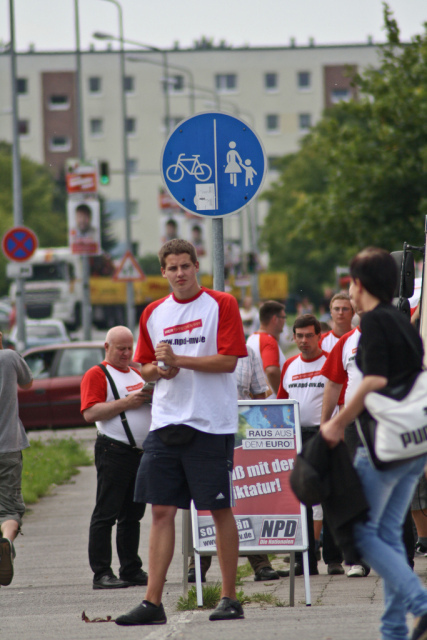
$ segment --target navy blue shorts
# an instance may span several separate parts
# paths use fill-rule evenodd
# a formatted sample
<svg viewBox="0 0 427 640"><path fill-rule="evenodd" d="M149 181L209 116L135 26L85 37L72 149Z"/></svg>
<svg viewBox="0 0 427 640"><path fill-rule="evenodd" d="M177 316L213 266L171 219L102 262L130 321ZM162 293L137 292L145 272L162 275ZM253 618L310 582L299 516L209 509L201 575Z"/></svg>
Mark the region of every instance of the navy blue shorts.
<svg viewBox="0 0 427 640"><path fill-rule="evenodd" d="M197 431L191 443L169 446L164 444L156 431L151 431L143 444L144 449L135 484L135 501L159 505L175 506L181 509L188 509L193 499L197 510L216 510L233 506L232 476L234 448L234 434L215 435Z"/></svg>

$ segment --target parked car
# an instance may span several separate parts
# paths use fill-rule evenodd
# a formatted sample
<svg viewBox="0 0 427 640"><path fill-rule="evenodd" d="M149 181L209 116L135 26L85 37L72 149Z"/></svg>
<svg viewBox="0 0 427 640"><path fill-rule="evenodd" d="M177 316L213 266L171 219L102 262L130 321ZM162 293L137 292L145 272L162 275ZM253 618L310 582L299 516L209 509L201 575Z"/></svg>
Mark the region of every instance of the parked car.
<svg viewBox="0 0 427 640"><path fill-rule="evenodd" d="M0 331L4 332L8 331L10 324L10 319L12 308L10 304L3 300L0 303Z"/></svg>
<svg viewBox="0 0 427 640"><path fill-rule="evenodd" d="M70 341L70 337L62 320L50 319L37 320L25 319L26 340L25 349L48 344L66 342ZM16 346L18 338L18 328L16 324L10 333L9 338Z"/></svg>
<svg viewBox="0 0 427 640"><path fill-rule="evenodd" d="M33 373L34 382L30 389L18 391L19 415L26 429L82 426L87 424L80 412L80 383L85 371L104 360L104 342L99 341L87 342L77 342L47 345L26 350L22 354Z"/></svg>

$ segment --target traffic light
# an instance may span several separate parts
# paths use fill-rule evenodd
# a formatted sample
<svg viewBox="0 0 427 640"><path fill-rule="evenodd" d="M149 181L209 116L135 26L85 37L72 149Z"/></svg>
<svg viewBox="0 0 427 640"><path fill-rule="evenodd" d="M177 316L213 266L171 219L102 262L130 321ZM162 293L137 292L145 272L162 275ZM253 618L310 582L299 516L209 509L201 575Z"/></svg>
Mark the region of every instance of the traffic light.
<svg viewBox="0 0 427 640"><path fill-rule="evenodd" d="M108 185L110 182L110 174L109 163L106 161L101 161L99 164L99 180L101 185Z"/></svg>
<svg viewBox="0 0 427 640"><path fill-rule="evenodd" d="M257 255L254 253L248 253L247 256L247 269L248 273L256 273L258 264Z"/></svg>

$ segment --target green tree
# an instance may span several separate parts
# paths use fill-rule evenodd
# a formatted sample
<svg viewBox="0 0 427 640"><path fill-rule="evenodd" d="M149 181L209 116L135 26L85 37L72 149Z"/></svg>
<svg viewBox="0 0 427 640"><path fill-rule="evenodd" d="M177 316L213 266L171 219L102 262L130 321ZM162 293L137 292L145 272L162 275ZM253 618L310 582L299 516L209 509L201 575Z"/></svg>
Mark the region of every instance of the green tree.
<svg viewBox="0 0 427 640"><path fill-rule="evenodd" d="M21 160L23 215L23 224L33 230L38 237L40 247L60 246L66 244L66 214L59 188L47 168L23 156ZM14 226L13 211L12 168L12 157L11 146L4 142L0 142L0 238L6 231ZM9 284L5 274L6 259L1 251L0 256L0 294L6 294Z"/></svg>
<svg viewBox="0 0 427 640"><path fill-rule="evenodd" d="M338 104L329 110L303 141L299 152L284 159L279 179L265 195L270 207L262 237L270 255L272 268L288 270L292 288L310 294L313 287L332 280L332 267L347 260L364 245L378 245L390 250L401 249L404 240L419 244L423 239L424 217L427 212L427 28L424 36L417 36L408 44L400 44L398 27L388 7L384 4L384 19L388 42L379 48L379 65L354 76L352 80L357 89L359 100Z"/></svg>

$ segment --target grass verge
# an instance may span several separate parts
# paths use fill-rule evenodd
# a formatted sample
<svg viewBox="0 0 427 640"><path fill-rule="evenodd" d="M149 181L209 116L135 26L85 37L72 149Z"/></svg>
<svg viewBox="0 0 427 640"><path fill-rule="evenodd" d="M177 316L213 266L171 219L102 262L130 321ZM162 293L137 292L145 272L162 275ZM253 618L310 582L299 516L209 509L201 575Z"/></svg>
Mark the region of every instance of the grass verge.
<svg viewBox="0 0 427 640"><path fill-rule="evenodd" d="M283 607L286 605L272 594L264 593L255 593L250 596L247 595L241 590L236 593L238 599L242 605L253 603L268 604L279 607ZM215 609L220 600L221 592L221 583L217 583L202 587L203 601L203 609ZM177 604L177 610L182 611L194 610L199 608L197 604L197 596L196 587L193 586L189 589L187 598L180 597Z"/></svg>
<svg viewBox="0 0 427 640"><path fill-rule="evenodd" d="M39 440L31 440L31 446L23 451L23 461L22 492L26 505L35 503L42 497L48 494L52 486L67 482L72 476L78 473L77 467L91 465L93 461L90 455L82 444L71 438L66 439L54 439L43 442Z"/></svg>
<svg viewBox="0 0 427 640"><path fill-rule="evenodd" d="M248 561L244 564L238 565L237 569L236 578L236 585L240 587L243 583L243 578L249 577L253 574L253 570L249 562Z"/></svg>

